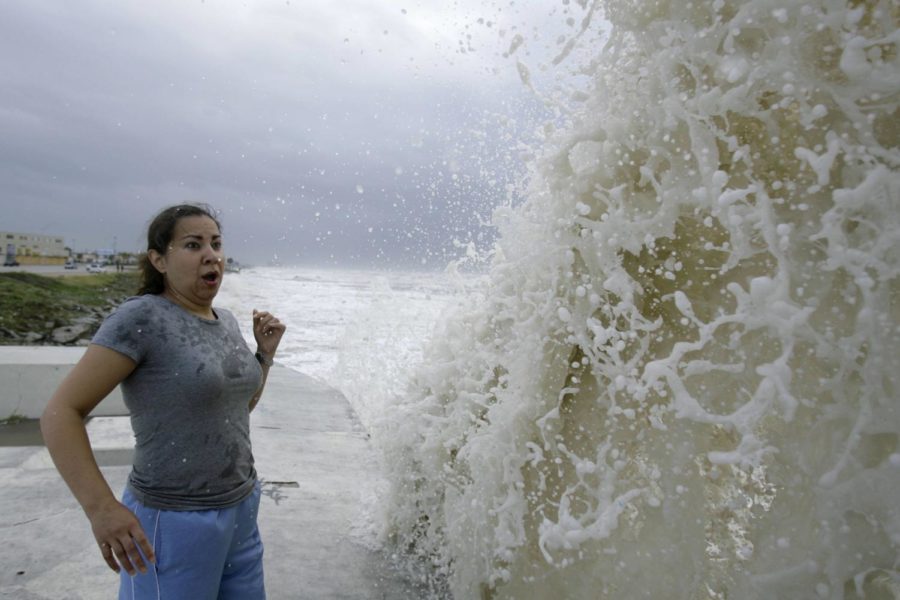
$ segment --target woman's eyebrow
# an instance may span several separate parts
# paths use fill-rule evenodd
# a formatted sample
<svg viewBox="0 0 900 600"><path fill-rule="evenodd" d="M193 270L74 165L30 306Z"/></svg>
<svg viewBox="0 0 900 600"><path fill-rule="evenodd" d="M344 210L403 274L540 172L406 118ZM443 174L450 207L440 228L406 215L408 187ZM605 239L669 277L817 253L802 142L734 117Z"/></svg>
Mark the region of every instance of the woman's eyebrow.
<svg viewBox="0 0 900 600"><path fill-rule="evenodd" d="M183 240L191 238L200 239L200 240L204 239L204 236L199 234L186 234L179 239ZM212 241L213 240L221 239L221 234L216 234L211 237Z"/></svg>

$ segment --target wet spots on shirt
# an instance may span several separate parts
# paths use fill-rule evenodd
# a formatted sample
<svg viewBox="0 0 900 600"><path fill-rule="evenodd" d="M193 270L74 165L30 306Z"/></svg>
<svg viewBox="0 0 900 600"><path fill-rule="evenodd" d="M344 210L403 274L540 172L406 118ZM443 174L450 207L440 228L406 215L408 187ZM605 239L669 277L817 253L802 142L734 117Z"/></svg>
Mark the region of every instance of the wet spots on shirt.
<svg viewBox="0 0 900 600"><path fill-rule="evenodd" d="M135 340L133 336L131 328L125 327L115 327L113 342L124 346L131 347L135 346Z"/></svg>
<svg viewBox="0 0 900 600"><path fill-rule="evenodd" d="M169 337L167 331L164 329L159 329L156 333L157 339L164 345L169 343Z"/></svg>
<svg viewBox="0 0 900 600"><path fill-rule="evenodd" d="M232 351L225 357L222 363L223 372L228 379L235 379L244 377L245 371L245 363L240 354L236 351Z"/></svg>
<svg viewBox="0 0 900 600"><path fill-rule="evenodd" d="M163 299L153 296L145 296L122 304L117 315L107 320L101 342L132 356L142 365L122 386L130 410L136 439L135 456L130 482L158 502L175 502L174 498L195 496L224 497L241 487L254 472L249 430L248 401L259 385L261 373L233 315L226 311L218 310L219 322L201 321ZM123 342L112 343L116 336Z"/></svg>
<svg viewBox="0 0 900 600"><path fill-rule="evenodd" d="M228 458L228 462L225 468L218 476L222 478L227 478L233 475L237 470L237 463L239 455L239 447L237 443L231 443L223 454Z"/></svg>

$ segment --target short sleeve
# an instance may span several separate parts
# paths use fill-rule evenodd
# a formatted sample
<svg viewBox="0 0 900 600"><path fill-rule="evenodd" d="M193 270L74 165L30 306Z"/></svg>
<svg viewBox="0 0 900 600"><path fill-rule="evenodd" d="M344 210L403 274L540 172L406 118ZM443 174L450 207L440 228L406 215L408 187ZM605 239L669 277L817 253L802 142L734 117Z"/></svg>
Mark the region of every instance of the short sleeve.
<svg viewBox="0 0 900 600"><path fill-rule="evenodd" d="M151 331L154 325L151 313L152 305L145 296L131 297L121 304L103 322L91 341L96 344L112 349L132 359L137 363L141 363L147 353Z"/></svg>

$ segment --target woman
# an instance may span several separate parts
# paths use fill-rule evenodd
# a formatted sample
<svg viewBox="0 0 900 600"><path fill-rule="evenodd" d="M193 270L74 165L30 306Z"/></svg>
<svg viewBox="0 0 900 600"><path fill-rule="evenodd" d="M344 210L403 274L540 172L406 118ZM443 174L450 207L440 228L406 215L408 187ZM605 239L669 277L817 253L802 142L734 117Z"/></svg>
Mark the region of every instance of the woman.
<svg viewBox="0 0 900 600"><path fill-rule="evenodd" d="M253 311L253 332L258 347L255 354L249 350L230 311L211 306L223 279L224 263L220 226L209 207L182 204L163 210L149 225L147 253L141 263L142 283L138 296L129 299L104 321L85 353L54 394L41 418L42 433L56 466L87 515L101 554L111 569L120 573L120 599L155 598L264 598L262 551L256 521L260 494L249 440L249 415L261 397L268 371L286 326L268 312ZM121 502L117 501L94 460L82 420L120 382L136 439L133 467Z"/></svg>

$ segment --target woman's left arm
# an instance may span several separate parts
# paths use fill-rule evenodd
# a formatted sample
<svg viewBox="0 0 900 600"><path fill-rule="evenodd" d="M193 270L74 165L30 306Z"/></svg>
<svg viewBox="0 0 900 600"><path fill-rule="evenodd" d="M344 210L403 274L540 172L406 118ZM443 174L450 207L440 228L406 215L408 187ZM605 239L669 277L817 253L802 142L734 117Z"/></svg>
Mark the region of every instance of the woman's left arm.
<svg viewBox="0 0 900 600"><path fill-rule="evenodd" d="M264 389L270 367L273 362L277 348L286 329L285 324L281 323L275 316L266 311L259 311L253 309L253 331L257 346L257 353L261 358L260 362L263 374L260 387L251 399L249 405L249 411L253 410L259 401Z"/></svg>

